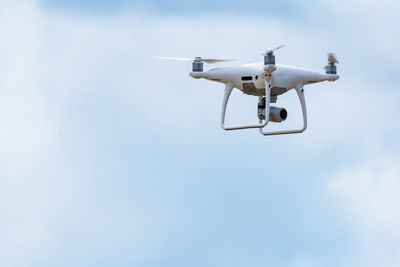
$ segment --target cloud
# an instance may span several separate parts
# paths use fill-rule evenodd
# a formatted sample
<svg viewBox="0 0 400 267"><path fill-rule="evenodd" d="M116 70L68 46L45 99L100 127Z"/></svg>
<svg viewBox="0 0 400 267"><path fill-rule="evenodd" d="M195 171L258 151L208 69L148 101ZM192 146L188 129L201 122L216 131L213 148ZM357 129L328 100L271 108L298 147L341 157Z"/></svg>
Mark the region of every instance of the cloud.
<svg viewBox="0 0 400 267"><path fill-rule="evenodd" d="M357 241L355 254L352 258L354 266L396 266L400 264L400 213L398 207L400 200L398 192L400 188L400 169L398 165L400 158L398 154L393 154L386 151L371 151L371 153L361 165L342 170L333 176L328 189L339 202L353 223L353 227L357 237Z"/></svg>
<svg viewBox="0 0 400 267"><path fill-rule="evenodd" d="M44 101L43 92L40 87L38 78L40 70L37 68L40 61L40 49L42 40L41 23L34 5L29 4L22 6L5 3L2 11L0 24L3 42L1 44L0 49L2 77L0 79L0 123L2 130L0 133L0 159L6 165L11 164L17 160L35 159L47 149L49 143L47 111L44 106Z"/></svg>
<svg viewBox="0 0 400 267"><path fill-rule="evenodd" d="M41 23L36 6L28 1L22 1L17 4L11 1L4 1L0 13L0 31L2 35L2 41L0 45L0 129L0 210L1 214L0 231L2 237L0 241L0 261L2 266L11 266L20 262L29 262L34 258L36 253L45 249L48 236L46 226L40 218L43 213L42 207L46 205L45 200L37 195L43 193L40 180L35 173L49 150L52 142L50 134L51 128L48 118L48 111L45 106L45 99L38 80L41 43L43 39L41 28ZM32 191L33 187L37 191Z"/></svg>

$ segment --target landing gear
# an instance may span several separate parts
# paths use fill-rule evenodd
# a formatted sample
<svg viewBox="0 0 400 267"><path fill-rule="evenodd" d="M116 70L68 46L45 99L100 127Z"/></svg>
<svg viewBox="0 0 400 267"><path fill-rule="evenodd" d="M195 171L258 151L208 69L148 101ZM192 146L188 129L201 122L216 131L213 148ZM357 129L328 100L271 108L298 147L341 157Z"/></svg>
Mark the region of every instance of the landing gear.
<svg viewBox="0 0 400 267"><path fill-rule="evenodd" d="M221 127L225 130L237 130L242 129L257 128L261 128L265 127L268 123L269 121L268 119L266 120L260 121L260 123L256 125L249 125L231 126L229 127L225 126L225 115L228 101L231 93L233 89L233 85L231 84L226 84L221 114ZM270 81L265 80L266 96L268 97L264 97L264 102L260 96L259 101L259 102L263 103L264 107L261 112L264 114L264 118L268 118L269 118L269 114L270 92Z"/></svg>
<svg viewBox="0 0 400 267"><path fill-rule="evenodd" d="M303 117L303 127L299 129L293 130L283 130L279 131L265 132L260 127L260 133L265 136L268 135L290 134L304 132L307 127L307 115L305 99L304 94L303 85L299 83L295 88L301 105ZM279 115L281 120L279 121L285 120L287 116L287 111L281 108L278 108L272 107L276 110L268 113L273 115L271 116L275 116Z"/></svg>

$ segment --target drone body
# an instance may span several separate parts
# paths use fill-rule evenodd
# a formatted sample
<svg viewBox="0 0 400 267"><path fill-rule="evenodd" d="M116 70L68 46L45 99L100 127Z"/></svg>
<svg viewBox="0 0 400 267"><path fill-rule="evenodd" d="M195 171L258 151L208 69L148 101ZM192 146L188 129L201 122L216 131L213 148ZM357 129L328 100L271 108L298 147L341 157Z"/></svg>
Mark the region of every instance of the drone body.
<svg viewBox="0 0 400 267"><path fill-rule="evenodd" d="M301 133L307 128L307 114L303 88L305 85L325 81L335 81L340 77L336 73L336 66L337 60L333 54L328 54L329 63L325 68L327 73L321 73L305 69L290 66L275 64L275 57L272 53L283 46L268 51L264 54L264 64L260 63L249 64L237 66L211 69L207 71L203 71L203 62L210 63L216 63L230 60L212 59L203 59L197 56L193 62L193 67L190 76L196 79L201 78L225 84L225 90L221 115L221 127L226 130L233 130L255 128L259 128L261 134L266 135L271 135ZM258 97L257 113L259 120L259 124L251 125L229 126L225 126L225 115L228 101L231 93L235 87L246 94ZM287 109L271 106L270 103L276 103L278 96L292 89L296 89L302 109L303 117L303 127L299 129L267 132L262 129L267 126L269 122L281 122L285 120L287 116ZM191 61L194 59L182 58L162 58L167 59L187 61Z"/></svg>
<svg viewBox="0 0 400 267"><path fill-rule="evenodd" d="M249 95L260 96L265 96L265 92L264 65L260 63L253 63L240 66L228 67L211 69L204 72L190 72L190 76L194 78L203 78L209 80L226 84L230 84L244 93ZM276 70L270 74L272 88L271 89L271 94L276 96L282 94L291 89L294 89L300 82L304 85L319 82L330 80L333 81L339 78L339 76L335 74L325 74L295 67L276 64Z"/></svg>

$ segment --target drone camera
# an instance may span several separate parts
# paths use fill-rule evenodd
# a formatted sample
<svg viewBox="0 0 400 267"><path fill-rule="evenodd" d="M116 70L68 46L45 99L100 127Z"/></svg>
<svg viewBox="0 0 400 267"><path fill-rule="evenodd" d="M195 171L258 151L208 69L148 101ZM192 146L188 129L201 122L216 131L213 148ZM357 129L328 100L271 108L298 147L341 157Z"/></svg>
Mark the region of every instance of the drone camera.
<svg viewBox="0 0 400 267"><path fill-rule="evenodd" d="M280 122L285 121L288 115L288 114L285 108L280 108L272 106L270 106L269 119L269 121L274 122ZM257 107L258 107L257 111L258 117L260 120L265 120L265 113L266 103L266 99L264 96L261 101L262 102L259 102Z"/></svg>
<svg viewBox="0 0 400 267"><path fill-rule="evenodd" d="M269 120L272 122L281 122L286 120L288 114L285 108L280 108L272 106L270 107L270 111Z"/></svg>

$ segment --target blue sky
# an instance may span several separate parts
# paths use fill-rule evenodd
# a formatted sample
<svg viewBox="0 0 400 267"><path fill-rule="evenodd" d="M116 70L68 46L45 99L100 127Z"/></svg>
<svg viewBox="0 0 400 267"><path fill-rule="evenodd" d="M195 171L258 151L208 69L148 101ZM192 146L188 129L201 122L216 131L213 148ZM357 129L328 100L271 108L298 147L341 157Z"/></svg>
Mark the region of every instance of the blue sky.
<svg viewBox="0 0 400 267"><path fill-rule="evenodd" d="M195 1L163 1L159 0L151 1L144 1L140 0L134 1L121 0L113 1L96 1L88 0L86 1L42 0L43 5L51 8L76 10L93 13L105 13L120 12L127 9L146 10L162 15L167 15L176 14L188 16L192 15L207 14L213 13L218 14L232 12L242 14L255 14L260 15L265 14L265 9L268 9L271 14L275 16L284 13L287 15L300 14L302 10L301 5L293 5L297 1L277 2L267 2L258 0L249 2L241 1L218 1L218 2L206 0L201 2Z"/></svg>
<svg viewBox="0 0 400 267"><path fill-rule="evenodd" d="M400 7L395 1L382 1L378 4L355 1L266 3L262 1L230 2L144 1L28 1L18 3L6 0L0 13L0 31L4 41L0 46L0 122L2 130L0 136L0 266L294 266L396 266L400 264L400 212L399 126L396 119L400 113L397 70L399 39L395 20ZM340 81L306 86L309 127L305 133L291 136L263 137L256 131L225 132L218 125L223 88L220 84L192 79L187 75L191 65L151 60L152 55L188 57L195 55L232 57L244 62L256 62L261 51L282 44L288 45L277 53L277 61L323 71L328 50L338 55ZM228 115L230 123L255 120L255 99L234 91ZM300 117L296 96L290 92L278 101L290 111L286 127L298 125Z"/></svg>

